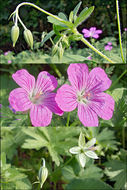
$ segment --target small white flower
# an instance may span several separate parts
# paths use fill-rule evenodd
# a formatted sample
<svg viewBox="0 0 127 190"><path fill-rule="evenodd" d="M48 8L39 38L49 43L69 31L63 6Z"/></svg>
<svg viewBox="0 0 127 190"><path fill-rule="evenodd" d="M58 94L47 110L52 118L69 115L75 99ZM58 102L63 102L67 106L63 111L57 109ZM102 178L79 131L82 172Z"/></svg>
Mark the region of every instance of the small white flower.
<svg viewBox="0 0 127 190"><path fill-rule="evenodd" d="M86 161L86 156L90 158L97 159L98 159L98 157L94 151L95 149L96 151L96 147L94 147L94 145L96 142L96 138L91 139L91 140L86 143L85 142L85 138L83 133L81 131L78 142L78 146L73 147L69 149L69 152L72 154L77 154L79 158L79 161L82 167L85 167Z"/></svg>

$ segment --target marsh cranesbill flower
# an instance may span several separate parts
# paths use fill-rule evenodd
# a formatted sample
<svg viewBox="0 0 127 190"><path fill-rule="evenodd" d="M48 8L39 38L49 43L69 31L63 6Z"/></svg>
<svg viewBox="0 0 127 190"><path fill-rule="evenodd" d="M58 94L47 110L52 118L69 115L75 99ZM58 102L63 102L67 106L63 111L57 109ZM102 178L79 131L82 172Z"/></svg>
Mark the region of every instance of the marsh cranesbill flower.
<svg viewBox="0 0 127 190"><path fill-rule="evenodd" d="M6 56L12 51L8 51L3 54Z"/></svg>
<svg viewBox="0 0 127 190"><path fill-rule="evenodd" d="M57 86L57 82L56 78L45 71L40 72L37 78L37 80L35 83L35 77L30 74L29 74L27 70L23 69L21 69L12 75L12 77L15 81L20 87L13 90L11 92L9 96L9 101L12 108L16 111L20 111L22 112L30 110L30 118L33 126L38 126L36 127L42 126L46 126L50 124L52 117L52 112L56 114L62 116L63 112L58 106L55 100L56 93L52 92Z"/></svg>
<svg viewBox="0 0 127 190"><path fill-rule="evenodd" d="M127 28L124 28L124 31L127 31Z"/></svg>
<svg viewBox="0 0 127 190"><path fill-rule="evenodd" d="M91 37L97 39L99 38L99 34L103 33L102 32L102 30L96 30L96 27L92 27L88 30L89 29L83 29L82 32L85 38L87 38Z"/></svg>
<svg viewBox="0 0 127 190"><path fill-rule="evenodd" d="M81 131L78 142L78 146L77 146L70 148L69 152L72 154L74 154L78 155L79 161L82 167L85 167L86 161L86 157L92 158L94 159L98 159L98 157L94 151L95 149L96 151L96 147L94 147L95 142L96 144L96 139L94 138L89 141L86 144L85 142L85 138L83 133Z"/></svg>
<svg viewBox="0 0 127 190"><path fill-rule="evenodd" d="M112 51L110 50L114 47L112 47L112 43L110 42L108 42L106 46L105 44L105 50L108 51Z"/></svg>
<svg viewBox="0 0 127 190"><path fill-rule="evenodd" d="M57 94L55 99L58 105L62 110L66 112L70 112L78 108L78 116L83 125L88 127L93 126L98 126L98 116L102 118L103 119L107 120L111 119L113 114L114 108L114 101L112 97L110 95L103 92L109 88L111 84L111 81L103 69L99 67L92 69L90 73L86 64L70 64L67 71L68 75L68 78L71 84L72 85L65 84L60 87L57 91Z"/></svg>

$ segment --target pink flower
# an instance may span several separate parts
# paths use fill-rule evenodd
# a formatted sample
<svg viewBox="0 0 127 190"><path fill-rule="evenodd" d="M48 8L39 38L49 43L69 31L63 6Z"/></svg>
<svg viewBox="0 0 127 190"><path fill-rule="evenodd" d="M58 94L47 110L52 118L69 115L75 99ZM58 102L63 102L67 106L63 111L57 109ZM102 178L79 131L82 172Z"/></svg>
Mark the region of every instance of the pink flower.
<svg viewBox="0 0 127 190"><path fill-rule="evenodd" d="M88 60L92 60L92 57L90 56L87 57Z"/></svg>
<svg viewBox="0 0 127 190"><path fill-rule="evenodd" d="M110 50L114 47L107 45L105 47L106 52L107 51L112 51Z"/></svg>
<svg viewBox="0 0 127 190"><path fill-rule="evenodd" d="M5 56L9 54L8 53L12 52L10 51L8 51L4 53Z"/></svg>
<svg viewBox="0 0 127 190"><path fill-rule="evenodd" d="M70 64L67 71L68 75L68 78L71 84L72 85L65 84L60 87L57 92L56 97L55 99L58 105L62 110L66 112L70 112L78 108L78 115L79 119L85 127L86 126L98 126L98 116L102 118L103 119L108 120L112 118L114 107L114 101L112 97L110 95L103 92L109 88L111 84L111 80L108 77L104 70L99 67L92 69L90 73L86 64Z"/></svg>
<svg viewBox="0 0 127 190"><path fill-rule="evenodd" d="M58 106L55 100L56 93L51 92L57 87L57 82L56 78L45 71L40 72L37 78L37 80L35 83L35 77L30 74L29 74L27 70L23 69L21 69L12 75L12 77L15 81L20 87L13 90L11 92L9 96L9 100L11 107L17 111L22 111L22 112L30 110L30 118L33 126L38 126L36 127L42 126L46 126L50 124L52 117L52 112L61 116L63 112Z"/></svg>
<svg viewBox="0 0 127 190"><path fill-rule="evenodd" d="M96 27L92 27L88 30L89 29L83 29L82 32L83 33L85 38L87 38L92 37L96 39L99 38L99 35L97 35L102 33L102 30L96 30Z"/></svg>
<svg viewBox="0 0 127 190"><path fill-rule="evenodd" d="M13 62L10 60L8 60L8 64L11 64Z"/></svg>
<svg viewBox="0 0 127 190"><path fill-rule="evenodd" d="M127 31L127 28L124 28L124 31Z"/></svg>
<svg viewBox="0 0 127 190"><path fill-rule="evenodd" d="M112 45L112 42L110 42L106 43L110 46Z"/></svg>

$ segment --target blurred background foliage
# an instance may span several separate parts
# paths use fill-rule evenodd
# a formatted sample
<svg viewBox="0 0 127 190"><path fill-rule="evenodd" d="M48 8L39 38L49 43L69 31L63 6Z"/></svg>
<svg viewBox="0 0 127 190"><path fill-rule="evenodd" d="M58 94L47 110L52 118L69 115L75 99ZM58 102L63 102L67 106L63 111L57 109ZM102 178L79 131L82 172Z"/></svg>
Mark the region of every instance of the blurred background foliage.
<svg viewBox="0 0 127 190"><path fill-rule="evenodd" d="M83 0L79 12L85 8L86 6L89 7L94 5L95 9L93 13L87 21L78 27L79 32L81 32L83 28L88 28L88 30L91 26L95 26L98 28L103 30L103 32L100 39L111 36L116 38L117 40L118 38L117 26L116 17L116 9L115 0L109 0L105 1L97 0ZM14 0L10 0L6 1L2 1L1 3L0 10L1 14L0 21L0 29L1 27L0 36L1 41L0 48L1 50L5 52L9 50L14 51L16 54L24 50L28 49L28 48L24 40L22 35L23 29L20 24L20 37L15 48L12 47L11 37L10 34L11 28L13 25L12 19L8 20L10 14L14 11L16 7L19 3L24 2L21 0L18 1ZM41 36L43 31L49 32L52 28L52 24L47 22L47 15L44 14L33 8L29 6L23 6L20 10L20 14L21 18L27 27L28 28L33 32L34 37L34 41L39 42L41 41ZM59 12L63 12L67 15L69 15L70 11L74 9L74 7L78 4L79 0L45 0L39 1L41 0L34 0L36 1L31 1L31 2L52 13L58 15ZM126 28L126 2L127 1L123 0L119 2L120 6L121 26L121 30L123 33L125 26ZM84 47L83 43L79 42L78 47L81 47L80 48ZM50 48L50 41L48 45Z"/></svg>

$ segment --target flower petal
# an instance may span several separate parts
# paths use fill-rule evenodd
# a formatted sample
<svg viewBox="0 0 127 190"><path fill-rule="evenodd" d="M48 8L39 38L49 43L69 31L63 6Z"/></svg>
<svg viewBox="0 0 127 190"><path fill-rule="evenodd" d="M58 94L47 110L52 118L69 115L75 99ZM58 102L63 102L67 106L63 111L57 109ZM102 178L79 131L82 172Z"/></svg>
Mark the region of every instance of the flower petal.
<svg viewBox="0 0 127 190"><path fill-rule="evenodd" d="M28 93L23 89L22 88L19 88L15 89L12 91L11 92L9 95L9 101L12 108L16 111L26 111L30 109L32 104L29 99L28 97Z"/></svg>
<svg viewBox="0 0 127 190"><path fill-rule="evenodd" d="M113 98L108 94L102 92L102 93L99 94L99 99L101 100L97 100L97 102L95 98L94 101L92 101L89 105L91 108L92 109L97 113L97 115L103 119L108 120L112 118L114 109L115 102Z"/></svg>
<svg viewBox="0 0 127 190"><path fill-rule="evenodd" d="M40 92L40 91L45 92L50 92L54 90L57 86L57 82L56 78L52 75L51 76L48 72L44 71L41 71L43 72L40 72L37 79L36 86L35 88Z"/></svg>
<svg viewBox="0 0 127 190"><path fill-rule="evenodd" d="M91 151L86 151L85 154L87 156L94 159L98 159L98 157L95 152Z"/></svg>
<svg viewBox="0 0 127 190"><path fill-rule="evenodd" d="M90 30L90 32L95 32L96 31L96 27L92 27L88 30Z"/></svg>
<svg viewBox="0 0 127 190"><path fill-rule="evenodd" d="M81 148L77 146L70 148L69 151L71 154L79 154L81 150Z"/></svg>
<svg viewBox="0 0 127 190"><path fill-rule="evenodd" d="M88 84L89 86L89 90L92 90L90 89L94 88L96 89L94 90L99 89L97 90L101 92L107 90L110 86L112 82L108 77L104 70L102 68L98 67L97 67L93 69L92 69L90 73L89 74L89 78L87 86Z"/></svg>
<svg viewBox="0 0 127 190"><path fill-rule="evenodd" d="M71 86L67 84L65 84L61 86L57 91L57 93L55 99L58 105L61 109L61 110L69 112L74 110L77 106L76 95L75 89Z"/></svg>
<svg viewBox="0 0 127 190"><path fill-rule="evenodd" d="M52 113L47 107L39 105L32 105L32 107L30 111L30 115L31 121L33 126L38 127L44 127L49 125L51 121L52 117Z"/></svg>
<svg viewBox="0 0 127 190"><path fill-rule="evenodd" d="M82 90L83 87L85 87L87 82L89 70L88 71L88 66L85 64L70 64L67 71L68 75L68 78L72 85L73 86L77 89L80 90Z"/></svg>
<svg viewBox="0 0 127 190"><path fill-rule="evenodd" d="M20 70L19 70L15 73L12 75L12 77L18 85L24 89L28 92L30 92L31 89L34 88L35 84L35 80L34 76L30 75L32 74L29 74L27 70L23 69L22 69Z"/></svg>
<svg viewBox="0 0 127 190"><path fill-rule="evenodd" d="M93 38L98 39L99 37L99 35L95 33L95 34L92 35Z"/></svg>
<svg viewBox="0 0 127 190"><path fill-rule="evenodd" d="M86 143L85 147L88 148L92 147L96 142L96 138L94 138L92 139Z"/></svg>
<svg viewBox="0 0 127 190"><path fill-rule="evenodd" d="M79 160L82 167L84 168L86 163L86 157L84 153L80 153L82 154L79 154Z"/></svg>
<svg viewBox="0 0 127 190"><path fill-rule="evenodd" d="M84 29L83 28L82 33L89 34L89 30L88 29Z"/></svg>
<svg viewBox="0 0 127 190"><path fill-rule="evenodd" d="M46 93L45 96L43 105L47 107L50 111L58 115L62 116L63 115L63 111L58 107L58 105L55 100L56 94L57 93Z"/></svg>
<svg viewBox="0 0 127 190"><path fill-rule="evenodd" d="M98 126L98 118L96 113L91 109L90 108L88 105L79 104L78 107L78 113L79 119L82 123L84 126L89 127L94 127Z"/></svg>
<svg viewBox="0 0 127 190"><path fill-rule="evenodd" d="M95 34L96 33L97 34L101 34L102 32L102 30L96 30Z"/></svg>

